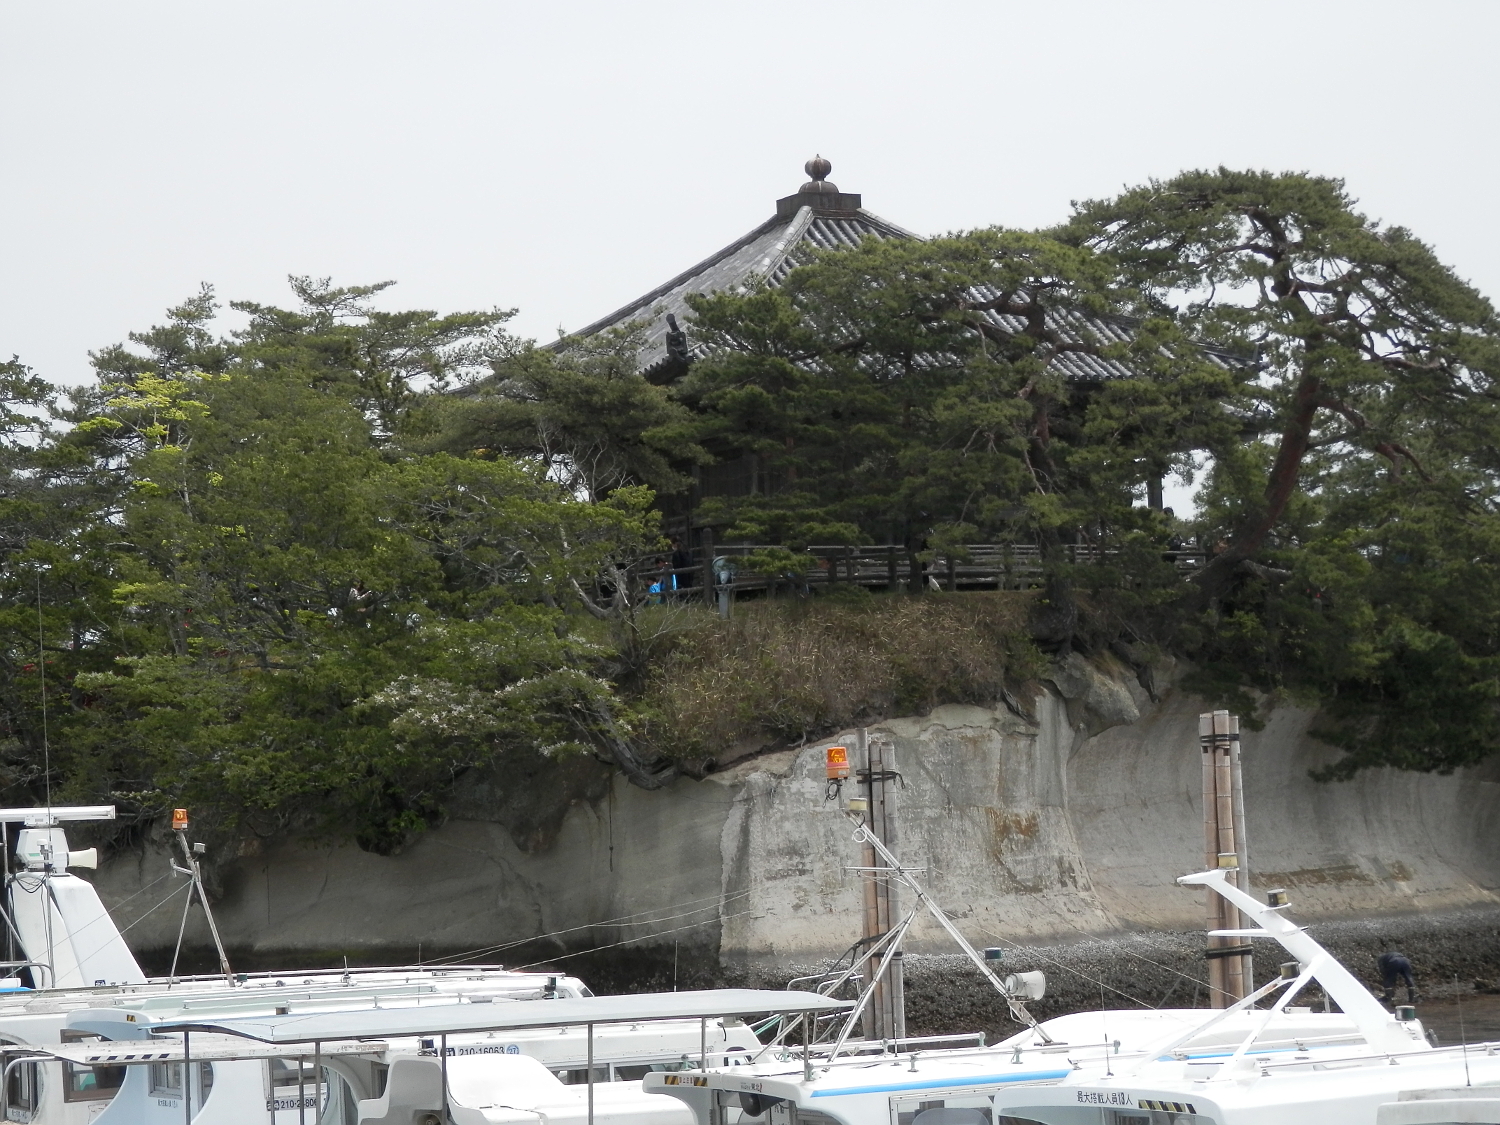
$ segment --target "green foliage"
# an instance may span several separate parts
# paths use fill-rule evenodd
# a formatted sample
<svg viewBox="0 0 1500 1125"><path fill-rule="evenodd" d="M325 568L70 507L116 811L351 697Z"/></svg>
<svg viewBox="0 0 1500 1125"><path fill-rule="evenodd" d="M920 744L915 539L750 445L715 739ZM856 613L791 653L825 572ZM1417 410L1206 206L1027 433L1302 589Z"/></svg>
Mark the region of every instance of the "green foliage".
<svg viewBox="0 0 1500 1125"><path fill-rule="evenodd" d="M593 745L599 715L621 710L600 674L609 649L569 636L577 589L619 555L636 555L657 541L649 491L621 489L592 502L575 495L534 462L410 452L404 439L426 425L419 393L439 388L455 367L501 347L494 315L382 314L364 306L376 288L338 290L298 281L304 307L292 312L254 305L249 327L227 342L207 335L214 308L207 294L170 314L168 326L132 338L144 352L113 348L99 355L100 385L80 398L67 430L30 455L34 466L67 465L107 496L104 518L78 518L67 536L29 538L6 564L6 657L15 666L36 650L37 618L25 575L41 581L57 789L77 799L120 800L144 816L176 804L191 804L229 831L249 821L297 819L390 852L440 813L453 777L507 749L566 754ZM15 781L35 779L40 736L24 673L6 701L16 756L33 765ZM58 483L42 501L55 519L66 511L67 488Z"/></svg>
<svg viewBox="0 0 1500 1125"><path fill-rule="evenodd" d="M1224 548L1200 576L1179 639L1218 684L1284 693L1326 706L1323 736L1348 753L1326 776L1343 777L1375 764L1445 772L1495 752L1499 590L1492 561L1499 528L1495 489L1500 432L1500 325L1490 304L1407 231L1363 217L1337 179L1222 170L1188 173L1082 208L1068 237L1109 257L1149 310L1169 313L1198 340L1257 355L1257 375L1223 403L1235 426L1201 448L1213 458L1200 534Z"/></svg>
<svg viewBox="0 0 1500 1125"><path fill-rule="evenodd" d="M639 327L542 350L505 333L509 312L383 312L375 302L384 289L293 277L294 309L237 303L246 327L216 335L217 300L206 287L155 327L94 355L98 384L64 397L14 359L0 368L0 777L17 804L40 795L121 802L141 816L188 802L226 827L298 819L389 852L440 815L454 777L501 754L601 752L647 787L676 776L650 757L698 763L743 740L780 744L943 702L991 702L1042 670L1041 650L1175 651L1196 666L1194 684L1221 699L1290 698L1323 706L1322 736L1347 752L1329 778L1375 766L1448 771L1495 753L1500 672L1500 325L1490 305L1407 231L1367 220L1334 179L1222 171L1189 173L1084 206L1057 231L990 230L820 254L775 287L695 298L697 360L661 386L636 371ZM822 604L750 608L729 622L641 597L642 576L661 549L657 496L683 497L696 466L750 465L752 488L703 502L694 518L758 548L742 564L772 575L798 568L806 545L898 543L912 563L980 541L1038 544L1046 586L1030 594L878 599L844 586ZM1209 468L1193 526L1141 504L1150 481ZM1172 558L1192 538L1215 554L1187 583Z"/></svg>
<svg viewBox="0 0 1500 1125"><path fill-rule="evenodd" d="M493 363L490 377L434 405L434 446L454 451L536 459L571 490L598 499L623 486L647 486L662 494L681 490L688 481L683 469L704 455L687 440L687 412L662 388L647 382L636 370L635 357L640 341L638 331L619 331L568 343L561 351L527 347L509 350Z"/></svg>
<svg viewBox="0 0 1500 1125"><path fill-rule="evenodd" d="M711 500L699 512L733 537L795 549L810 543L899 542L919 558L969 542L1013 539L1040 544L1048 578L1032 627L1047 647L1143 642L1190 656L1199 685L1242 700L1250 690L1326 706L1326 737L1349 752L1330 777L1373 765L1449 770L1497 749L1493 558L1500 340L1493 308L1408 231L1367 220L1335 179L1223 171L1193 172L1081 207L1065 228L1036 234L995 230L923 242L876 242L821 256L773 290L699 298L694 330L710 351L674 389L695 414L697 440L722 458L753 457L760 484L749 495ZM1147 479L1211 464L1197 526L1186 528L1139 505ZM1184 533L1216 553L1188 585L1167 562ZM1107 376L1064 376L1079 356ZM1068 543L1096 548L1086 566L1071 562Z"/></svg>
<svg viewBox="0 0 1500 1125"><path fill-rule="evenodd" d="M676 394L695 411L698 441L725 456L755 455L768 485L753 495L705 503L702 516L729 524L728 537L788 545L896 542L920 554L969 540L1041 542L1056 579L1063 580L1062 544L1081 540L1109 549L1132 537L1167 538L1164 524L1136 504L1148 477L1162 473L1227 425L1220 404L1234 389L1236 371L1205 359L1164 315L1124 323L1121 311L1139 303L1094 252L1045 235L993 230L921 243L868 241L849 252L828 253L790 275L780 289L698 299L696 330L713 350L680 384ZM1113 370L1109 380L1069 381L1058 374L1056 362L1077 354ZM1116 326L1107 338L1077 316L1082 309Z"/></svg>

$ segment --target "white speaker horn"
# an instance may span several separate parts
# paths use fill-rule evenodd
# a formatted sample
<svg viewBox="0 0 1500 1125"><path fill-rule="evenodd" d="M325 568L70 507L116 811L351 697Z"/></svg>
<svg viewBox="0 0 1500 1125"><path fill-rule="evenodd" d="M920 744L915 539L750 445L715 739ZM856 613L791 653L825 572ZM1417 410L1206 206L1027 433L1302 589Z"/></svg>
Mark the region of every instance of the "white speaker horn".
<svg viewBox="0 0 1500 1125"><path fill-rule="evenodd" d="M98 869L98 851L96 847L78 851L68 851L67 856L67 867L75 868Z"/></svg>

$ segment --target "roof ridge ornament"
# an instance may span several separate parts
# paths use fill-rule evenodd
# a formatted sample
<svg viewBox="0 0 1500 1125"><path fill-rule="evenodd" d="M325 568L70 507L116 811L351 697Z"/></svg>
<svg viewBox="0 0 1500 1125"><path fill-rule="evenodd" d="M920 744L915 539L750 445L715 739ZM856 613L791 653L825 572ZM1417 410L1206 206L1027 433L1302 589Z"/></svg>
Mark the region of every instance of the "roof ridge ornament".
<svg viewBox="0 0 1500 1125"><path fill-rule="evenodd" d="M820 154L805 163L804 169L810 180L800 188L800 192L820 192L839 193L836 185L827 181L827 177L831 171L832 167L831 162L824 158Z"/></svg>
<svg viewBox="0 0 1500 1125"><path fill-rule="evenodd" d="M842 193L837 185L827 180L833 166L830 161L818 154L804 164L804 169L810 179L793 194L777 201L777 217L788 221L804 206L812 207L817 214L836 216L851 216L861 209L861 197L857 194Z"/></svg>

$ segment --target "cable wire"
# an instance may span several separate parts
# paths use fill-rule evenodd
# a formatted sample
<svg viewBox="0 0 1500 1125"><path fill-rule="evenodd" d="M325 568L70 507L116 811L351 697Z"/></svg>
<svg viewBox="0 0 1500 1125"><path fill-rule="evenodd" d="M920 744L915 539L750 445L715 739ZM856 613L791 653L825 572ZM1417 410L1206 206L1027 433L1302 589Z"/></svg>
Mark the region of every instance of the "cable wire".
<svg viewBox="0 0 1500 1125"><path fill-rule="evenodd" d="M428 965L457 963L477 957L489 955L578 932L612 926L642 926L671 921L718 908L749 895L751 891L745 890L726 896L716 895L688 901L687 905L700 902L705 905L662 917L645 917L673 907L663 907L605 920L584 924L461 953L451 954L424 962Z"/></svg>

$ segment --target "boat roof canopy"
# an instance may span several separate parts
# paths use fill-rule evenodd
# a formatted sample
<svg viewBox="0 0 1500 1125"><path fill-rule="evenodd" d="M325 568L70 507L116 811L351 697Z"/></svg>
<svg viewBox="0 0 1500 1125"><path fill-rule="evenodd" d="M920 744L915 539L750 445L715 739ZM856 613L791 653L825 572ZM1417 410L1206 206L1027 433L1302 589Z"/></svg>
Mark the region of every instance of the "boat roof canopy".
<svg viewBox="0 0 1500 1125"><path fill-rule="evenodd" d="M700 1019L768 1013L815 1013L846 1009L851 1003L810 992L751 989L723 989L668 993L606 996L521 1002L425 1004L417 1006L253 1017L180 1019L151 1025L154 1035L195 1032L235 1035L275 1044L412 1037L689 1018Z"/></svg>

